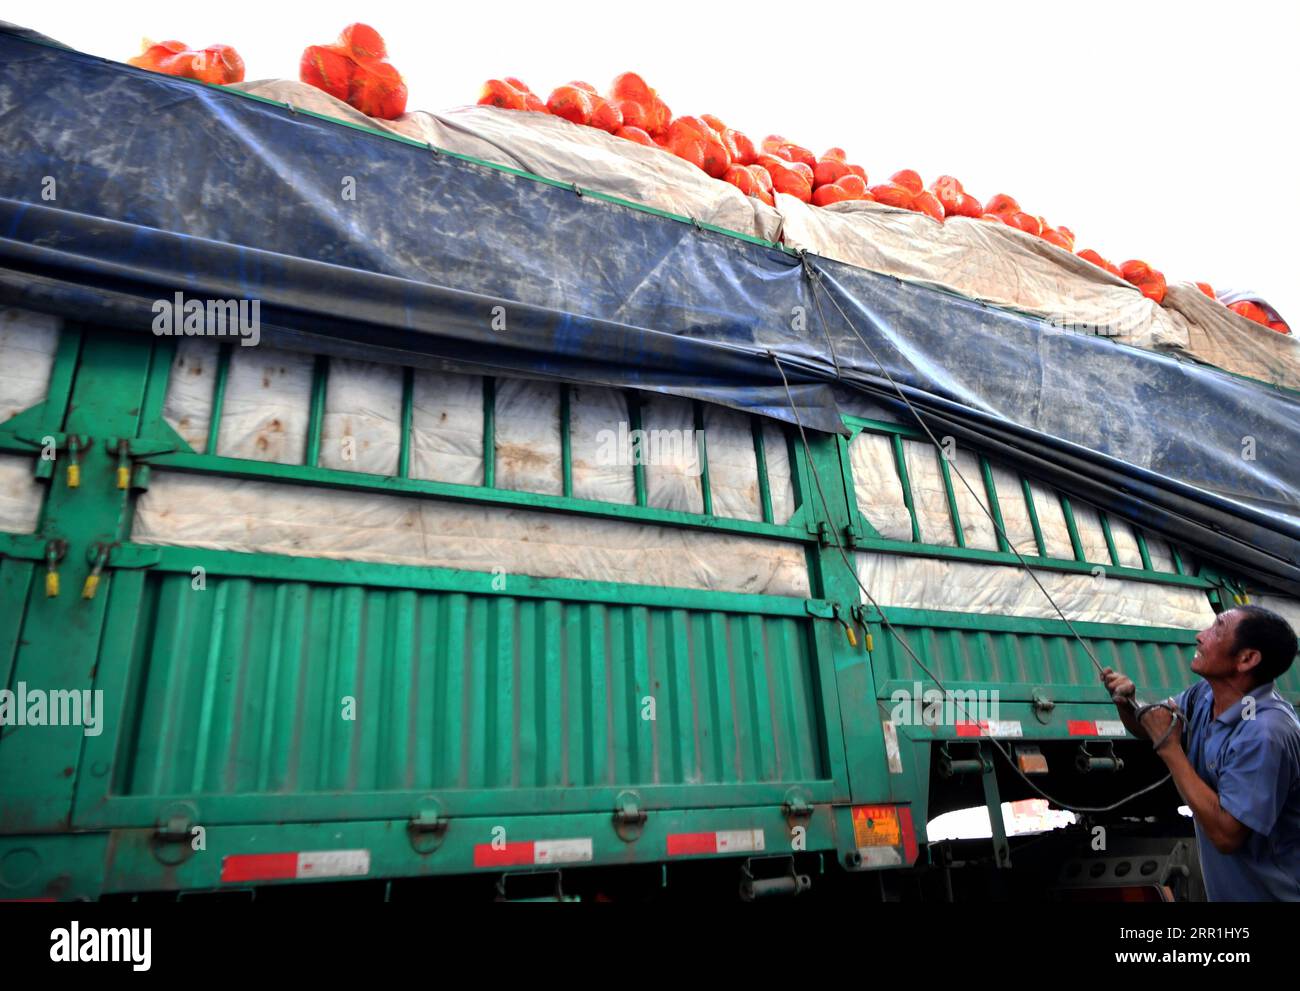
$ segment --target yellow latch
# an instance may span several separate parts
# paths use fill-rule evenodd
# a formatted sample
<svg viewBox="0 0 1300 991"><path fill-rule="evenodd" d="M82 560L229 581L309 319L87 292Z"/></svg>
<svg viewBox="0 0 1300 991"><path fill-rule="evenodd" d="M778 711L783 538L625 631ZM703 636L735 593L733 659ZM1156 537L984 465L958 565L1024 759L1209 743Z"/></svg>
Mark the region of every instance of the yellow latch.
<svg viewBox="0 0 1300 991"><path fill-rule="evenodd" d="M87 576L83 585L81 597L87 600L93 599L99 586L101 572L108 558L108 550L102 543L98 548L93 562L91 571Z"/></svg>
<svg viewBox="0 0 1300 991"><path fill-rule="evenodd" d="M117 447L118 461L116 476L118 490L128 490L130 483L129 446L127 440L120 440Z"/></svg>
<svg viewBox="0 0 1300 991"><path fill-rule="evenodd" d="M66 543L62 540L52 540L47 543L45 560L47 567L45 579L45 589L47 597L58 597L60 590L60 583L58 570L58 565L66 552Z"/></svg>
<svg viewBox="0 0 1300 991"><path fill-rule="evenodd" d="M81 476L79 460L79 438L75 435L68 435L68 451L69 463L67 467L67 486L71 489L80 487Z"/></svg>

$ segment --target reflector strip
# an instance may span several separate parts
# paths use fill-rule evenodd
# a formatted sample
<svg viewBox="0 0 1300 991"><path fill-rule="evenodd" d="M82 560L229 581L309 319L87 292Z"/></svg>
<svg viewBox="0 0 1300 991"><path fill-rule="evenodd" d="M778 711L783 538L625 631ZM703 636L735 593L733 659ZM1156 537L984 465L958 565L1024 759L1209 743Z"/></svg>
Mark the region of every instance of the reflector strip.
<svg viewBox="0 0 1300 991"><path fill-rule="evenodd" d="M886 749L888 769L891 774L899 774L903 772L897 729L892 721L887 721L882 724Z"/></svg>
<svg viewBox="0 0 1300 991"><path fill-rule="evenodd" d="M1097 723L1093 721L1075 720L1070 720L1068 723L1068 733L1072 736L1087 736L1098 735Z"/></svg>
<svg viewBox="0 0 1300 991"><path fill-rule="evenodd" d="M495 847L492 843L477 844L474 849L474 866L479 867L498 867L528 865L549 865L565 863L590 862L593 858L593 842L590 837L554 840L508 842Z"/></svg>
<svg viewBox="0 0 1300 991"><path fill-rule="evenodd" d="M982 720L977 723L968 721L955 723L955 732L958 737L1023 737L1021 722L1014 720Z"/></svg>
<svg viewBox="0 0 1300 991"><path fill-rule="evenodd" d="M910 806L898 806L898 811L904 850L904 864L912 864L917 859L918 851Z"/></svg>
<svg viewBox="0 0 1300 991"><path fill-rule="evenodd" d="M669 834L667 838L667 855L672 856L721 854L764 851L765 847L765 834L761 829Z"/></svg>
<svg viewBox="0 0 1300 991"><path fill-rule="evenodd" d="M222 862L221 883L244 883L258 881L363 876L369 874L370 854L367 849L237 855L225 856Z"/></svg>
<svg viewBox="0 0 1300 991"><path fill-rule="evenodd" d="M1109 736L1122 736L1127 735L1127 731L1122 721L1097 721L1096 726L1098 735Z"/></svg>

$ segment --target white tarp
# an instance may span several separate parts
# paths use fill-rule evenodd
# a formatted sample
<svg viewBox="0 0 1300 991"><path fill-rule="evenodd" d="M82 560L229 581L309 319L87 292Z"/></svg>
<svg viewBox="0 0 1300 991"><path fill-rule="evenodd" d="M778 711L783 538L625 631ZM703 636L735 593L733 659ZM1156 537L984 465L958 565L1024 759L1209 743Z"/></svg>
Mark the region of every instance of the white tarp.
<svg viewBox="0 0 1300 991"><path fill-rule="evenodd" d="M500 488L554 495L563 494L563 477L561 455L561 432L560 387L557 383L500 378L496 383L496 397L494 426L495 444L495 485Z"/></svg>
<svg viewBox="0 0 1300 991"><path fill-rule="evenodd" d="M392 476L396 474L399 462L403 371L400 366L350 360L335 359L330 362L322 423L319 464L323 467Z"/></svg>
<svg viewBox="0 0 1300 991"><path fill-rule="evenodd" d="M468 485L481 485L483 481L484 386L481 377L416 369L413 377L410 476L417 479Z"/></svg>
<svg viewBox="0 0 1300 991"><path fill-rule="evenodd" d="M956 538L949 509L947 490L942 473L938 451L930 441L903 439L902 446L912 499L922 543L956 546Z"/></svg>
<svg viewBox="0 0 1300 991"><path fill-rule="evenodd" d="M761 426L764 446L764 454L769 483L769 491L773 509L773 523L783 524L789 521L796 508L786 427L764 419Z"/></svg>
<svg viewBox="0 0 1300 991"><path fill-rule="evenodd" d="M311 355L259 347L234 347L232 351L218 434L217 455L235 458L295 465L304 464L310 408L314 360Z"/></svg>
<svg viewBox="0 0 1300 991"><path fill-rule="evenodd" d="M137 504L131 540L141 543L462 569L485 572L503 569L508 581L510 574L801 597L810 595L804 552L799 544L668 527L536 511L457 503L423 497L404 497L159 471Z"/></svg>
<svg viewBox="0 0 1300 991"><path fill-rule="evenodd" d="M0 424L45 400L59 338L60 321L54 317L18 308L1 308L0 313Z"/></svg>
<svg viewBox="0 0 1300 991"><path fill-rule="evenodd" d="M34 534L43 502L45 488L34 476L34 456L0 454L0 531L23 534Z"/></svg>
<svg viewBox="0 0 1300 991"><path fill-rule="evenodd" d="M197 338L179 338L170 372L163 410L164 420L197 452L205 452L209 432L218 349L213 342Z"/></svg>
<svg viewBox="0 0 1300 991"><path fill-rule="evenodd" d="M869 523L885 538L902 541L912 541L911 516L906 505L900 480L895 465L892 442L889 436L864 431L852 439L849 450L856 499L859 510Z"/></svg>
<svg viewBox="0 0 1300 991"><path fill-rule="evenodd" d="M312 357L261 348L234 348L225 392L218 455L292 464L303 464L311 399ZM334 358L329 364L320 452L322 467L393 476L399 461L403 368L392 365ZM483 479L484 389L481 377L422 370L413 370L410 478L481 486ZM561 388L557 383L503 378L496 381L494 411L495 487L554 495L563 493L561 446ZM631 423L625 395L614 388L570 386L570 422L574 497L629 505L635 502ZM642 407L647 502L652 507L702 512L701 463L691 401L648 393ZM760 521L762 512L753 435L746 416L709 405L704 408L714 514ZM164 418L197 452L206 449L219 345L212 341L184 337L178 343L164 406ZM774 522L787 522L795 509L787 441L781 427L765 422L763 431Z"/></svg>
<svg viewBox="0 0 1300 991"><path fill-rule="evenodd" d="M433 113L418 110L391 121L372 119L310 85L292 80L261 80L237 84L234 88L365 127L386 130L435 147L568 183L770 241L779 236L780 217L775 210L746 195L730 184L714 180L697 168L659 148L648 148L590 127L576 125L553 115L471 105Z"/></svg>
<svg viewBox="0 0 1300 991"><path fill-rule="evenodd" d="M965 218L950 218L942 224L920 213L867 202L840 203L828 208L811 207L788 195L777 194L785 243L841 262L915 282L934 285L998 305L1046 317L1061 326L1091 333L1101 327L1123 344L1184 354L1227 370L1291 388L1300 388L1300 339L1295 335L1280 335L1241 317L1187 285L1171 286L1163 306L1143 296L1135 287L1069 252L1006 225Z"/></svg>
<svg viewBox="0 0 1300 991"><path fill-rule="evenodd" d="M1257 605L1277 613L1287 620L1294 631L1300 634L1300 600L1280 595L1270 594L1261 594L1252 592L1249 596L1250 604Z"/></svg>
<svg viewBox="0 0 1300 991"><path fill-rule="evenodd" d="M906 608L1049 619L1061 618L1027 571L1016 566L991 565L903 555L858 552L857 561L860 580L883 608ZM1070 621L1201 630L1212 623L1216 617L1204 591L1199 589L1036 569L1035 574Z"/></svg>
<svg viewBox="0 0 1300 991"><path fill-rule="evenodd" d="M584 385L570 387L570 446L574 498L634 505L636 499L634 468L630 454L631 439L627 398L620 390L604 387Z"/></svg>

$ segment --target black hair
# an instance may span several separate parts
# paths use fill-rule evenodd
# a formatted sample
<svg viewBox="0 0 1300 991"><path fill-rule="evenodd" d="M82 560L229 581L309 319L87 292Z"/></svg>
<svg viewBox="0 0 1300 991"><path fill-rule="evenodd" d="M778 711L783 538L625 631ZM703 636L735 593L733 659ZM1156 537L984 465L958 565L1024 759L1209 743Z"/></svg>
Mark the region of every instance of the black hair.
<svg viewBox="0 0 1300 991"><path fill-rule="evenodd" d="M1258 649L1261 654L1261 660L1255 670L1258 684L1272 681L1284 674L1292 665L1298 649L1297 636L1286 619L1271 610L1255 605L1235 606L1235 611L1241 614L1236 625L1233 653L1249 648Z"/></svg>

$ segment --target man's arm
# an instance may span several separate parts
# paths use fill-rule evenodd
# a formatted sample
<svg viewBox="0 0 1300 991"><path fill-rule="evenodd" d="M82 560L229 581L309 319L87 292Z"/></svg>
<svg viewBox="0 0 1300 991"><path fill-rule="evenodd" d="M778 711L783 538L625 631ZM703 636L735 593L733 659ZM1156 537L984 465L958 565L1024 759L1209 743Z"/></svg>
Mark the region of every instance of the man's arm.
<svg viewBox="0 0 1300 991"><path fill-rule="evenodd" d="M1177 734L1172 734L1170 740L1157 751L1168 767L1178 790L1207 836L1219 852L1229 854L1239 849L1249 836L1250 829L1221 807L1219 794L1200 778L1183 749Z"/></svg>
<svg viewBox="0 0 1300 991"><path fill-rule="evenodd" d="M1136 718L1136 691L1134 683L1126 676L1106 666L1102 673L1102 679L1116 706L1117 712L1128 732L1138 739L1153 739Z"/></svg>

